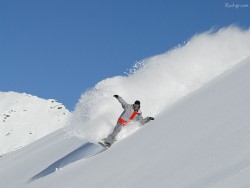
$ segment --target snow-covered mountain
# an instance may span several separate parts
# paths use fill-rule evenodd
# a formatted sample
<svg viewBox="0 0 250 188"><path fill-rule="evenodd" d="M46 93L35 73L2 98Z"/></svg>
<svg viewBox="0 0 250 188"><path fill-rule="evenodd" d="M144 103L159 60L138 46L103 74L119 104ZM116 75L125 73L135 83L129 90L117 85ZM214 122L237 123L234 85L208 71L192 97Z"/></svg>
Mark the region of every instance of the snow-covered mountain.
<svg viewBox="0 0 250 188"><path fill-rule="evenodd" d="M105 188L156 187L186 188L217 187L250 187L250 104L250 83L250 30L244 30L234 27L229 27L215 32L208 32L195 36L186 44L167 53L150 58L141 63L141 67L128 77L117 77L107 79L99 83L91 90L83 94L69 120L66 127L58 130L17 151L11 153L0 158L0 186L7 188L31 188L58 187L62 188L77 187ZM142 111L144 116L152 115L157 119L140 128L131 126L125 127L119 136L120 140L108 150L104 151L100 145L95 145L98 139L108 134L112 129L117 117L122 110L119 103L111 96L118 93L131 103L138 98L142 103Z"/></svg>
<svg viewBox="0 0 250 188"><path fill-rule="evenodd" d="M53 99L47 100L42 99L28 94L23 93L9 92L0 92L0 155L2 155L12 151L14 151L29 144L58 129L63 127L66 121L69 117L70 113L62 104Z"/></svg>

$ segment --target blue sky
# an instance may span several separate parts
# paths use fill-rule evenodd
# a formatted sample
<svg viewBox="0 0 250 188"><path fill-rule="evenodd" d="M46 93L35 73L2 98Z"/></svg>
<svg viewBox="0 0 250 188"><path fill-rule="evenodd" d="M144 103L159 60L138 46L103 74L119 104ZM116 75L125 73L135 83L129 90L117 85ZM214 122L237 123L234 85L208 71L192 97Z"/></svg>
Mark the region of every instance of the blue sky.
<svg viewBox="0 0 250 188"><path fill-rule="evenodd" d="M205 31L211 28L219 28L232 24L236 24L244 28L250 28L250 0L241 1L213 0L182 1L178 0L173 1L163 0L98 0L0 0L0 91L9 91L24 92L44 98L54 98L63 103L68 109L72 110L83 92L105 78L124 74L135 62L157 54L163 53L187 40L195 34ZM236 8L235 5L249 6Z"/></svg>

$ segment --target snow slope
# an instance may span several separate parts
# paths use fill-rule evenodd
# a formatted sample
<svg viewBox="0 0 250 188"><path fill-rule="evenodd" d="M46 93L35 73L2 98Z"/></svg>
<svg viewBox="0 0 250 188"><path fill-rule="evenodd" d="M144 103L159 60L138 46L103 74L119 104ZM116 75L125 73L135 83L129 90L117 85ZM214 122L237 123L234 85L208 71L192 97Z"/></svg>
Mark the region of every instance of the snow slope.
<svg viewBox="0 0 250 188"><path fill-rule="evenodd" d="M145 126L128 138L122 140L108 150L92 157L70 162L69 154L80 149L85 142L74 138L70 140L64 139L64 132L60 130L16 152L0 158L0 184L6 188L11 187L27 187L31 188L46 187L89 187L93 188L104 187L177 187L190 187L194 188L207 187L250 187L250 118L249 114L250 88L249 82L250 78L250 57L237 66L206 85L202 88L184 98L160 114L155 121ZM64 158L67 164L60 170L32 181L30 179L57 161Z"/></svg>
<svg viewBox="0 0 250 188"><path fill-rule="evenodd" d="M108 187L169 187L173 188L188 187L196 188L205 187L250 187L250 118L249 114L250 108L249 102L250 90L250 35L249 30L242 31L234 27L230 27L215 33L207 33L196 36L186 45L166 54L152 58L131 76L108 79L100 83L93 89L83 95L75 110L66 130L71 134L76 135L65 139L64 129L60 129L49 135L17 151L0 158L0 185L6 188L14 188L75 187ZM109 132L121 110L118 102L111 96L115 93L121 94L129 103L138 98L134 91L138 91L138 96L142 97L144 115L155 115L156 120L149 123L130 136L118 142L108 150L101 152L100 146L88 143ZM111 115L116 116L110 119L104 118ZM142 90L136 90L138 84ZM161 79L154 79L155 74ZM123 88L122 83L129 87ZM188 63L186 67L184 61Z"/></svg>
<svg viewBox="0 0 250 188"><path fill-rule="evenodd" d="M0 156L9 152L14 151L29 144L30 143L58 129L63 127L70 114L68 110L60 103L52 99L46 100L27 94L23 93L9 92L0 92Z"/></svg>

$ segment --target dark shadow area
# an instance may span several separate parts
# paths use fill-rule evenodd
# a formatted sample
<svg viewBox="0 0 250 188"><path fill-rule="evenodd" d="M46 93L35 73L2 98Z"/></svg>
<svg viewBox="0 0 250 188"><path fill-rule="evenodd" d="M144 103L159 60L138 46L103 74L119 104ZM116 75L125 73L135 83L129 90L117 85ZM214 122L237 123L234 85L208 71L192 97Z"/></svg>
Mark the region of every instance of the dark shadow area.
<svg viewBox="0 0 250 188"><path fill-rule="evenodd" d="M62 158L58 160L39 173L32 177L29 182L30 182L48 175L60 169L69 164L79 160L93 156L107 149L103 148L105 147L91 143L88 142L70 153Z"/></svg>

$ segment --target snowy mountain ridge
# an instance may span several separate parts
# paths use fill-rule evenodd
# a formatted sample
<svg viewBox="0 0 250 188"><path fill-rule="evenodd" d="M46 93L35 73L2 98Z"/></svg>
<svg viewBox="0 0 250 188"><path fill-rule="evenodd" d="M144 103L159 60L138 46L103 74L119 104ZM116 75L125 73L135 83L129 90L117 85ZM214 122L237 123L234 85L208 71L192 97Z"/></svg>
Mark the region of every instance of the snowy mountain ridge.
<svg viewBox="0 0 250 188"><path fill-rule="evenodd" d="M69 117L70 113L65 107L65 106L53 99L46 100L27 94L23 93L9 92L0 92L0 156L10 152L14 151L27 145L58 129L64 126L66 121Z"/></svg>

